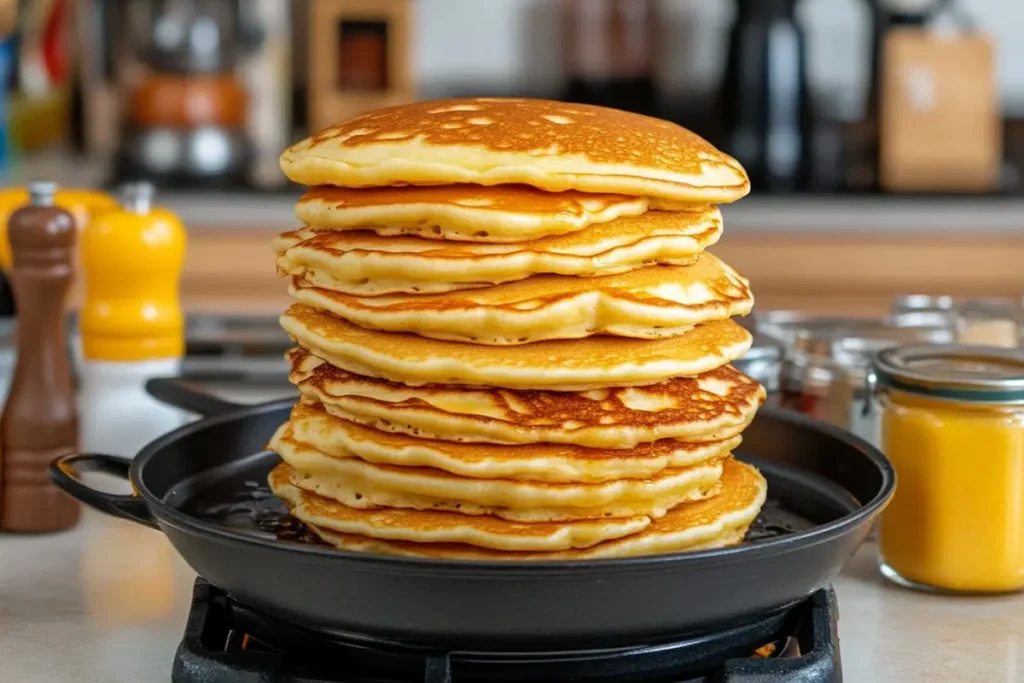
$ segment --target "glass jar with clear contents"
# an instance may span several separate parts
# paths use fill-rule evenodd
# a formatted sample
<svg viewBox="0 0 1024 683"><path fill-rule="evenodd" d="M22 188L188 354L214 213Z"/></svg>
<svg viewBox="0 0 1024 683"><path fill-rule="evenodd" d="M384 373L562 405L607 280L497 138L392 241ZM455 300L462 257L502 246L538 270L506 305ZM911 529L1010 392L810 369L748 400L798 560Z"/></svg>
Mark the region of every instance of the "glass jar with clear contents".
<svg viewBox="0 0 1024 683"><path fill-rule="evenodd" d="M872 378L881 412L881 446L897 472L897 491L881 518L879 536L881 571L888 579L905 586L955 592L990 593L1024 589L1024 353L995 347L925 345L890 348L877 354Z"/></svg>
<svg viewBox="0 0 1024 683"><path fill-rule="evenodd" d="M957 302L956 309L957 340L961 343L985 345L1014 348L1019 346L1021 331L1021 310L1017 302L1008 299L990 298L988 299L968 299Z"/></svg>

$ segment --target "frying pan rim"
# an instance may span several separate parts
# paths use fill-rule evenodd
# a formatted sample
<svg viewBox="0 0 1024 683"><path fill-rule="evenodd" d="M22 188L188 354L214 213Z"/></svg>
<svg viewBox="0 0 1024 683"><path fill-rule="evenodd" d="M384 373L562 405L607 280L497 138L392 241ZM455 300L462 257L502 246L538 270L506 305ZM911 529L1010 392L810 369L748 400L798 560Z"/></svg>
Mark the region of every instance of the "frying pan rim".
<svg viewBox="0 0 1024 683"><path fill-rule="evenodd" d="M204 418L178 428L147 444L132 461L128 472L132 486L138 492L160 526L168 525L180 532L212 537L218 541L247 546L258 545L277 552L287 552L306 559L346 560L360 563L372 568L405 571L411 566L441 573L484 571L492 570L512 574L522 571L531 574L542 572L552 574L609 569L629 570L667 565L676 568L680 562L691 565L752 560L769 555L776 555L825 542L852 529L885 505L895 491L896 475L891 462L875 447L854 434L791 410L774 406L762 406L758 413L798 426L823 432L830 437L853 447L875 467L882 477L881 485L876 495L853 512L810 529L759 541L754 545L741 545L697 551L685 551L633 557L594 559L529 561L507 560L441 559L387 555L300 544L283 544L275 539L265 539L217 525L184 513L160 499L146 486L143 473L146 464L164 449L196 432L268 413L290 410L295 400L290 398L260 404L248 405L214 416Z"/></svg>

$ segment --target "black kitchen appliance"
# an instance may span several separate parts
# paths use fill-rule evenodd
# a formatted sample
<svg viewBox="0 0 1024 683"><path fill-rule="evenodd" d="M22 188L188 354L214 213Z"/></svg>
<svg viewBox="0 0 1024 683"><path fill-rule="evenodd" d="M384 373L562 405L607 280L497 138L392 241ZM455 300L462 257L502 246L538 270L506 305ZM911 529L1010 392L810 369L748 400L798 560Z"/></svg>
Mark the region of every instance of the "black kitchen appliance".
<svg viewBox="0 0 1024 683"><path fill-rule="evenodd" d="M813 177L812 109L807 77L805 32L795 12L800 0L736 0L736 14L729 33L726 65L719 100L721 146L740 161L747 171L754 189L762 191L788 191L808 189Z"/></svg>
<svg viewBox="0 0 1024 683"><path fill-rule="evenodd" d="M789 411L764 407L746 432L739 457L761 468L770 490L759 522L743 544L727 548L621 559L573 561L447 561L347 552L304 541L281 503L266 490L266 476L280 459L264 448L271 435L288 417L294 400L240 407L188 389L176 380L152 380L147 388L156 397L207 417L154 440L132 460L94 454L71 455L52 464L51 475L60 487L91 507L162 531L198 574L243 604L282 621L338 635L360 634L422 647L495 650L604 648L627 647L752 623L787 610L829 582L854 553L894 491L896 475L881 452L849 433ZM92 470L130 479L135 495L114 495L96 490L79 481L78 472Z"/></svg>
<svg viewBox="0 0 1024 683"><path fill-rule="evenodd" d="M356 638L320 633L278 621L240 603L203 580L197 578L190 615L173 663L171 683L377 683L544 682L657 683L772 683L776 682L837 683L842 679L837 625L838 615L834 591L826 587L787 610L744 625L667 640L617 648L568 651L504 652L431 650L368 637Z"/></svg>

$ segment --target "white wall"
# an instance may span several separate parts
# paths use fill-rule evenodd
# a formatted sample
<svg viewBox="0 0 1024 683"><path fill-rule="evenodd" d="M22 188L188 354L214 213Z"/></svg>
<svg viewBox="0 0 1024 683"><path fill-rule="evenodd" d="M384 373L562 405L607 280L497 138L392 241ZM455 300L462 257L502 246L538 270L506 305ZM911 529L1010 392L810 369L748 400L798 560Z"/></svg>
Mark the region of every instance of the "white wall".
<svg viewBox="0 0 1024 683"><path fill-rule="evenodd" d="M442 87L456 81L480 83L495 88L539 88L559 82L559 0L416 0L417 31L416 64L424 96L443 94ZM839 96L843 111L854 117L861 105L868 61L869 34L867 0L802 0L801 13L808 31L810 71L814 86ZM732 3L727 0L664 0L669 34L662 61L667 66L660 79L667 91L706 90L716 84L724 53L723 39L732 15ZM990 33L998 45L1001 90L1007 105L1019 109L1024 107L1024 0L957 0L984 30Z"/></svg>

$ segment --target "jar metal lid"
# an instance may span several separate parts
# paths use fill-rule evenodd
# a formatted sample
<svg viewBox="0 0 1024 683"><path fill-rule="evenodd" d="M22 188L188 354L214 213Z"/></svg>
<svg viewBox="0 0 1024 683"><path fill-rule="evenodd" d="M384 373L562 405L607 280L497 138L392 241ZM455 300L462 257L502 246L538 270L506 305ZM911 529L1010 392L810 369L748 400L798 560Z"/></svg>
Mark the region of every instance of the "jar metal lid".
<svg viewBox="0 0 1024 683"><path fill-rule="evenodd" d="M933 310L920 310L893 314L889 320L894 327L924 328L948 328L952 330L955 326L955 317L951 311Z"/></svg>
<svg viewBox="0 0 1024 683"><path fill-rule="evenodd" d="M1024 351L997 347L962 345L914 345L887 348L879 352L874 361L875 381L879 387L897 389L908 392L938 398L971 402L1010 404L1024 404Z"/></svg>
<svg viewBox="0 0 1024 683"><path fill-rule="evenodd" d="M892 302L892 310L897 313L902 313L918 311L951 311L955 306L955 302L952 296L945 295L908 294L895 297Z"/></svg>

